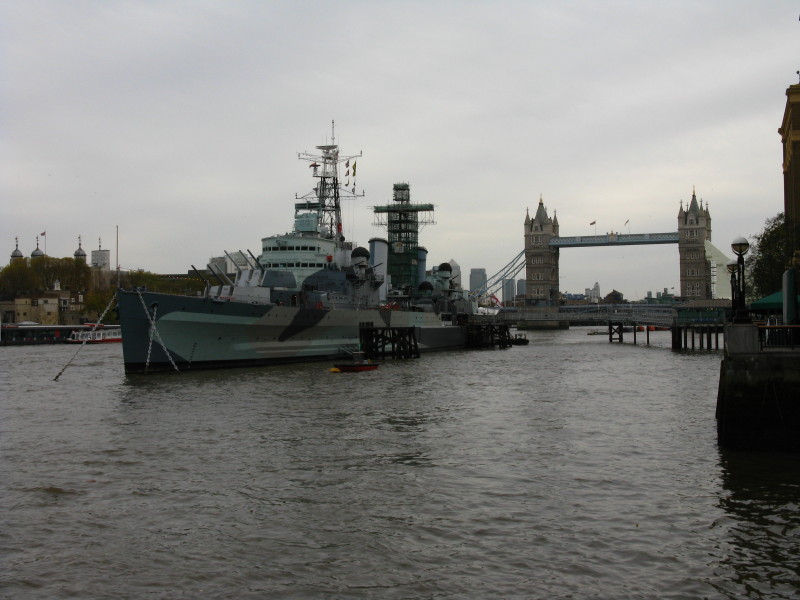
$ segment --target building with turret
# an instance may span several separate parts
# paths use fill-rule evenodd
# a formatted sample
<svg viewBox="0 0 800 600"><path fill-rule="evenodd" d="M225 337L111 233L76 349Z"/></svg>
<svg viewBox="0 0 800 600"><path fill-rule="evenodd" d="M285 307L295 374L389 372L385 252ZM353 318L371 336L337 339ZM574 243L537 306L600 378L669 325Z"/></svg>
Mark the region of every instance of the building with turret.
<svg viewBox="0 0 800 600"><path fill-rule="evenodd" d="M79 244L78 248L75 251L73 255L75 262L83 262L85 265L87 255L85 251L82 249L82 245L81 236L78 236L78 240Z"/></svg>
<svg viewBox="0 0 800 600"><path fill-rule="evenodd" d="M711 219L707 204L704 208L702 200L698 203L694 189L692 198L686 209L681 201L678 217L680 280L680 295L690 300L705 299L711 299L715 296L712 292L712 283L716 283L716 264L712 273L712 264L706 252L706 243L711 241Z"/></svg>
<svg viewBox="0 0 800 600"><path fill-rule="evenodd" d="M526 305L557 306L559 298L559 248L549 246L550 239L559 236L559 227L555 211L552 219L548 215L541 196L535 215L532 219L527 211L524 223L524 238L526 282L525 301Z"/></svg>
<svg viewBox="0 0 800 600"><path fill-rule="evenodd" d="M784 187L784 210L786 229L789 239L786 258L788 263L792 258L794 253L800 252L800 84L795 84L787 87L786 94L787 100L781 126L778 131L781 136L783 151L783 159L782 164ZM796 257L800 261L800 254Z"/></svg>
<svg viewBox="0 0 800 600"><path fill-rule="evenodd" d="M32 253L31 254L31 258L39 258L45 256L45 254L39 247L39 236L36 236L36 247Z"/></svg>
<svg viewBox="0 0 800 600"><path fill-rule="evenodd" d="M11 254L10 259L10 263L18 262L26 260L23 254L19 249L18 237L15 237L15 250Z"/></svg>

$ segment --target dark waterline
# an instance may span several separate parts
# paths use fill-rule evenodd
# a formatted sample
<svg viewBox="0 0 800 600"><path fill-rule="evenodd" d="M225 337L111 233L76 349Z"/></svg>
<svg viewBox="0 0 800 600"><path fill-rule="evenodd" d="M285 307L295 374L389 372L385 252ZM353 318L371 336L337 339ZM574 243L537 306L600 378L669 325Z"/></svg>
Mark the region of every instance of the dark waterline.
<svg viewBox="0 0 800 600"><path fill-rule="evenodd" d="M617 344L578 330L527 334L531 345L503 350L442 353L404 362L388 362L375 372L331 375L326 364L129 377L123 375L120 347L86 347L57 382L51 381L75 351L63 346L0 348L2 395L0 422L0 596L14 598L796 598L800 593L800 475L793 455L723 453L717 448L714 413L720 354L712 352L671 352L668 331L651 334L651 347Z"/></svg>

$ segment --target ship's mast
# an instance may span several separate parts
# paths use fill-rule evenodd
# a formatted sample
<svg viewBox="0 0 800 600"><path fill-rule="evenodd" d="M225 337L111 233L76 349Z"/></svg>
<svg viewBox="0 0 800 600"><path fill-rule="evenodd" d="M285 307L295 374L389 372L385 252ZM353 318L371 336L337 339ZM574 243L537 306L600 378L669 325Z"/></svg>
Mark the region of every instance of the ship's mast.
<svg viewBox="0 0 800 600"><path fill-rule="evenodd" d="M314 191L298 199L306 200L306 207L317 210L323 236L335 239L338 246L343 240L340 198L345 197L353 198L364 195L355 193L355 160L363 154L344 156L340 155L338 146L335 142L334 122L332 120L332 132L330 144L316 146L318 153L303 152L298 154L298 158L311 162L309 168L313 169L312 176L317 179ZM346 173L346 180L343 184L339 178L338 169L340 163L345 163ZM351 167L353 171L352 189L346 189L350 184L350 177Z"/></svg>

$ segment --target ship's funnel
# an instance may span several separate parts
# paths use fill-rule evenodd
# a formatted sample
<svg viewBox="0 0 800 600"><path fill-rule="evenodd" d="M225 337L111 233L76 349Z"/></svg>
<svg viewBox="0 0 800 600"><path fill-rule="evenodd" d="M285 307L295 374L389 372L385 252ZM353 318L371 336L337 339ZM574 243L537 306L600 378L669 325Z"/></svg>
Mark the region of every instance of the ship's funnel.
<svg viewBox="0 0 800 600"><path fill-rule="evenodd" d="M417 270L417 280L418 284L426 281L427 259L428 252L425 247L419 246L417 250L418 267Z"/></svg>
<svg viewBox="0 0 800 600"><path fill-rule="evenodd" d="M388 276L387 278L389 246L387 240L380 238L373 238L369 240L370 256L370 264L374 267L376 275L382 277L384 282L379 289L379 297L381 302L385 301L387 296Z"/></svg>

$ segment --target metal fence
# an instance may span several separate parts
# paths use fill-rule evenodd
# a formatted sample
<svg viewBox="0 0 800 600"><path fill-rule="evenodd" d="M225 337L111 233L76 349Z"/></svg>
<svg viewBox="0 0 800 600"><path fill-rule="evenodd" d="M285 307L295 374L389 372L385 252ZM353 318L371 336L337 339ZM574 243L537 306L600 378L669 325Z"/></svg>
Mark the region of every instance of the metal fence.
<svg viewBox="0 0 800 600"><path fill-rule="evenodd" d="M758 326L758 336L761 349L780 348L800 348L800 326L796 325L782 325L778 326L768 325Z"/></svg>

